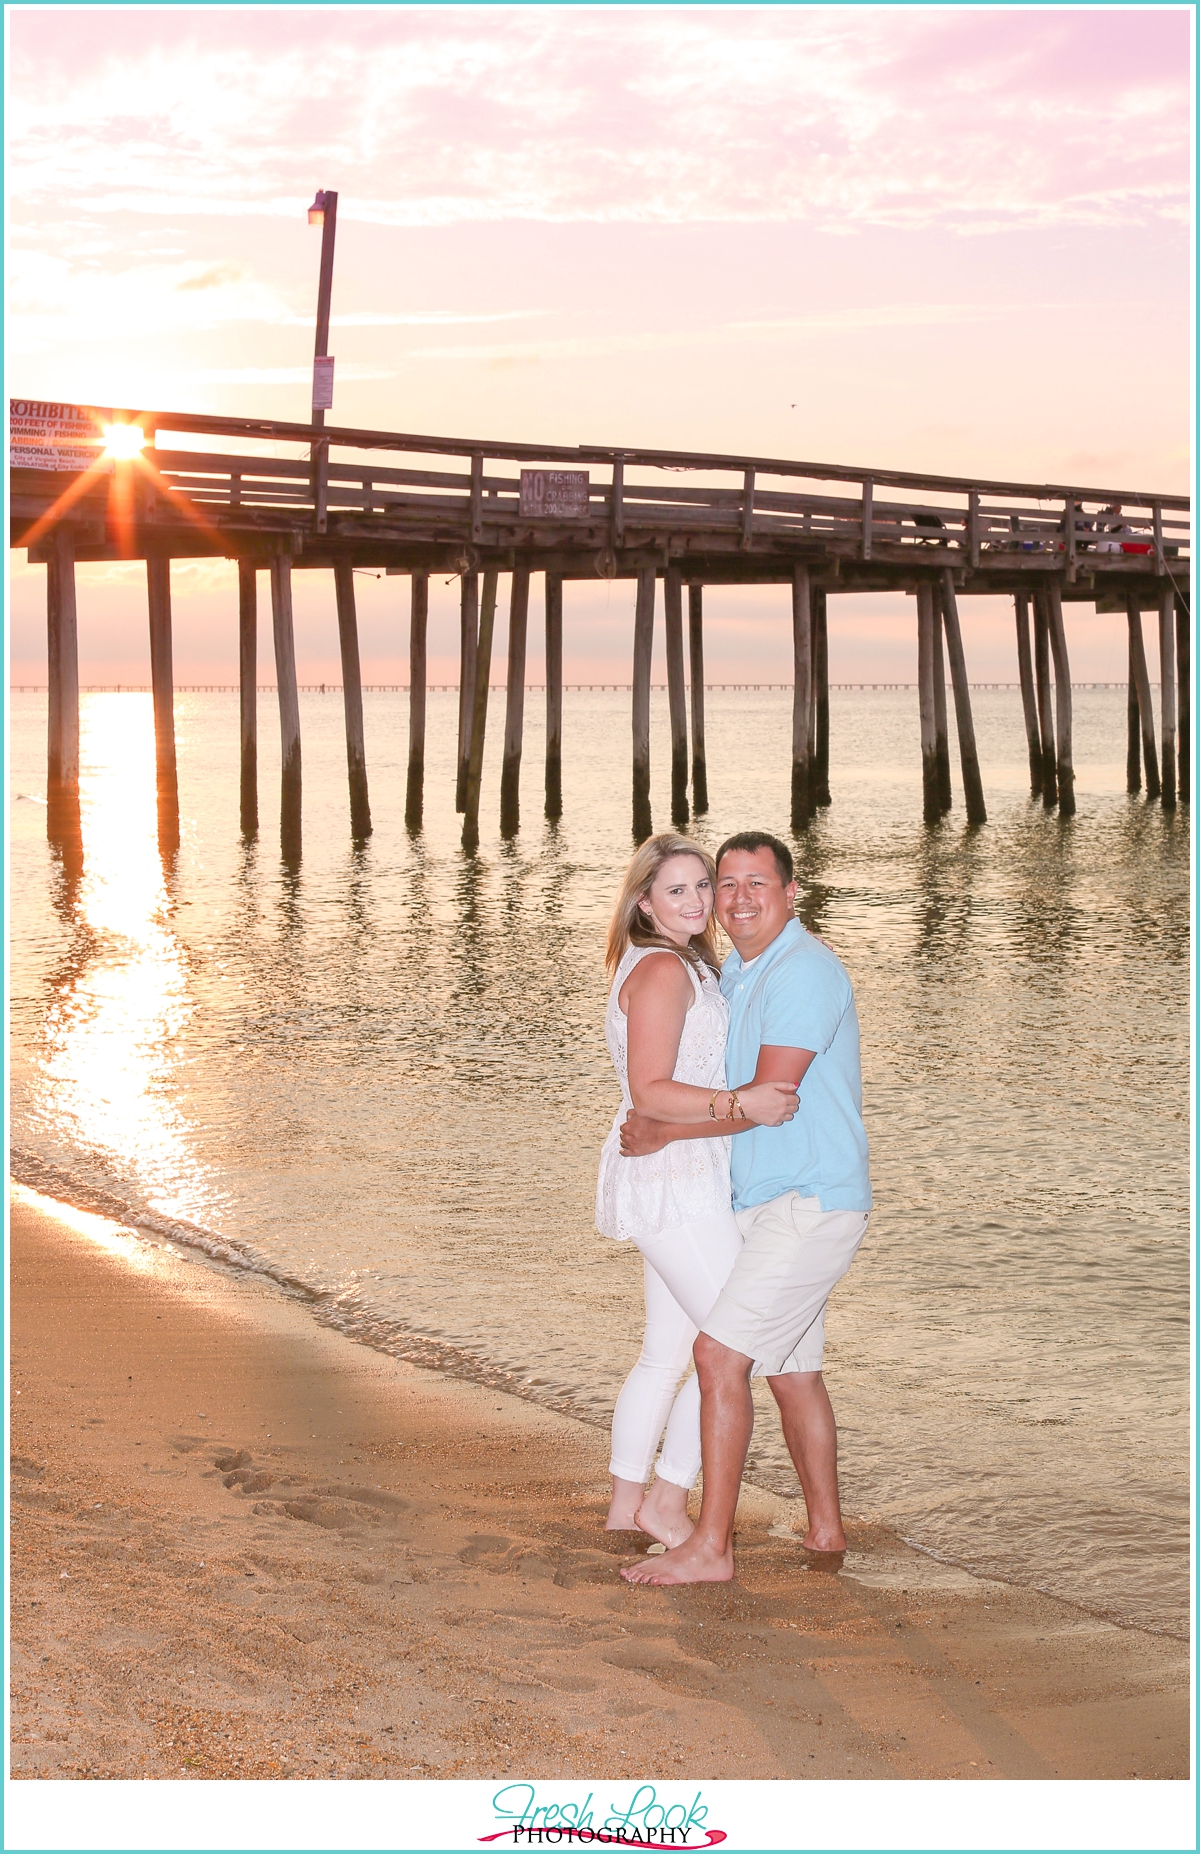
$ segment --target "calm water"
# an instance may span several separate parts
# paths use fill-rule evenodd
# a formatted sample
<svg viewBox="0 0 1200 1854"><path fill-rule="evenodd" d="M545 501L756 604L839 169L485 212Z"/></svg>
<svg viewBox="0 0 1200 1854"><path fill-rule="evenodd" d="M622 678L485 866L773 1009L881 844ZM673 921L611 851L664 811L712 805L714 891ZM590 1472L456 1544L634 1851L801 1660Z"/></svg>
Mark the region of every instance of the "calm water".
<svg viewBox="0 0 1200 1854"><path fill-rule="evenodd" d="M12 1073L18 1170L35 1182L33 1160L219 1237L320 1295L320 1316L603 1422L639 1343L640 1259L592 1230L595 1159L618 1097L603 1043L602 935L628 851L628 696L566 696L563 821L552 829L540 818L540 697L530 696L522 834L509 846L496 836L498 711L494 701L481 854L464 859L452 806L455 696L431 695L425 832L411 840L402 827L406 697L367 696L367 743L376 834L363 852L349 845L339 695L303 697L306 855L298 875L280 866L273 829L272 697L263 697L262 840L245 846L237 833L236 696L177 698L183 844L165 870L156 846L149 695L83 697L85 873L72 885L44 842L44 695L12 698ZM1029 803L1017 696L982 692L974 700L992 822L968 836L959 806L941 829L922 828L915 695L833 693L832 804L801 847L803 918L842 953L858 991L877 1208L863 1253L830 1307L828 1368L841 1422L846 1504L967 1565L1063 1594L1123 1619L1177 1631L1185 1626L1188 1408L1188 813L1172 817L1123 795L1123 695L1076 693L1079 816L1066 826ZM710 695L710 816L696 831L707 843L750 823L785 832L790 697L767 692ZM774 1420L761 1412L751 1466L761 1484L795 1490ZM655 710L655 800L661 828L666 751L664 708Z"/></svg>

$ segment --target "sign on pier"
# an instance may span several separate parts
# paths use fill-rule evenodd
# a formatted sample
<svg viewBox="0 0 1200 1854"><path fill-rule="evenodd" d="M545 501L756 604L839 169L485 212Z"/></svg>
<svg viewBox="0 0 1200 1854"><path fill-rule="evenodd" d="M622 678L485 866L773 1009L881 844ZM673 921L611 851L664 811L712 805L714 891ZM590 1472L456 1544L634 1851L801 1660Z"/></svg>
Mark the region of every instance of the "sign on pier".
<svg viewBox="0 0 1200 1854"><path fill-rule="evenodd" d="M540 518L582 519L587 517L589 501L589 473L585 471L565 471L545 469L522 469L520 475L520 517L525 518Z"/></svg>
<svg viewBox="0 0 1200 1854"><path fill-rule="evenodd" d="M11 399L10 404L10 467L76 473L97 465L104 445L104 438L89 408L77 404ZM112 471L111 459L101 465L106 475Z"/></svg>

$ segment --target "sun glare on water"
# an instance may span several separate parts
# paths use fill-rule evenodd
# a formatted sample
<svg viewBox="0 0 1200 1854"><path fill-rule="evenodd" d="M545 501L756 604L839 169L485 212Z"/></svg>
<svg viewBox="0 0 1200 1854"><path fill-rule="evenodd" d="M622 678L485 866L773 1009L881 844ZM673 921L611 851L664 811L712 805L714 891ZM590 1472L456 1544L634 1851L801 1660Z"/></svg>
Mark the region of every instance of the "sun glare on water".
<svg viewBox="0 0 1200 1854"><path fill-rule="evenodd" d="M86 696L81 706L81 817L85 866L74 917L78 933L47 1020L43 1114L68 1144L93 1152L110 1171L140 1183L154 1207L169 1215L195 1215L195 1163L183 1118L172 1100L178 1066L178 1040L191 1013L185 953L171 926L171 901L158 848L152 706L148 694Z"/></svg>

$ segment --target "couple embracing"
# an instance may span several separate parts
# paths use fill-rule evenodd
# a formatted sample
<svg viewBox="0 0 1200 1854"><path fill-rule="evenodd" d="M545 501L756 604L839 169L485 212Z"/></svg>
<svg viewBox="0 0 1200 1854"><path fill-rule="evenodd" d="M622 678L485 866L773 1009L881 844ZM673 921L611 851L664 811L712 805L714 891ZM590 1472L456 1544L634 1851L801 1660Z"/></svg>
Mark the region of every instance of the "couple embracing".
<svg viewBox="0 0 1200 1854"><path fill-rule="evenodd" d="M728 1580L733 1574L733 1520L753 1423L750 1378L766 1375L807 1505L806 1548L831 1553L845 1549L838 1490L836 1425L822 1375L825 1304L864 1238L871 1201L861 1095L858 1023L850 981L838 958L796 919L793 862L786 845L764 832L745 832L727 839L715 858L684 837L664 833L645 842L630 864L611 924L606 955L613 978L605 1034L622 1088L623 1103L602 1152L597 1193L597 1224L603 1235L636 1243L645 1262L646 1331L642 1351L617 1400L613 1421L609 1529L641 1529L668 1547L666 1554L624 1569L628 1581L662 1584ZM703 1465L701 1513L693 1529L686 1501ZM722 967L717 950L717 922L735 948ZM679 1384L693 1355L697 1371Z"/></svg>

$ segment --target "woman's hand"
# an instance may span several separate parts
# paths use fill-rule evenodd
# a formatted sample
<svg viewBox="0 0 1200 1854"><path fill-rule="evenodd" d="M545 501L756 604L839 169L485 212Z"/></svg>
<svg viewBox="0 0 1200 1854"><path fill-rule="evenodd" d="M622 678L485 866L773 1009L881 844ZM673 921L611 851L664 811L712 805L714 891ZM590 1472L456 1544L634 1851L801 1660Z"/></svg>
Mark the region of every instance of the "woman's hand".
<svg viewBox="0 0 1200 1854"><path fill-rule="evenodd" d="M796 1087L787 1081L772 1080L737 1089L738 1102L747 1119L765 1127L777 1127L794 1118L798 1108L798 1096Z"/></svg>

